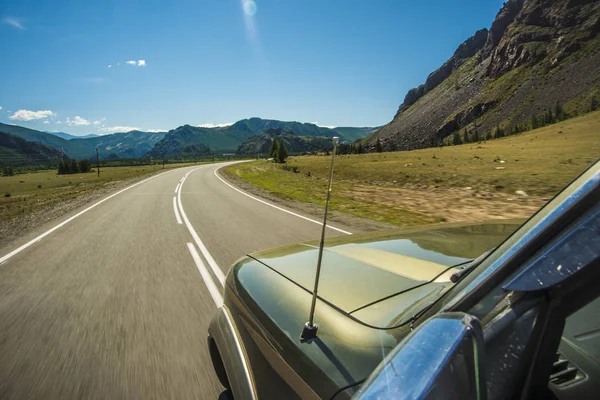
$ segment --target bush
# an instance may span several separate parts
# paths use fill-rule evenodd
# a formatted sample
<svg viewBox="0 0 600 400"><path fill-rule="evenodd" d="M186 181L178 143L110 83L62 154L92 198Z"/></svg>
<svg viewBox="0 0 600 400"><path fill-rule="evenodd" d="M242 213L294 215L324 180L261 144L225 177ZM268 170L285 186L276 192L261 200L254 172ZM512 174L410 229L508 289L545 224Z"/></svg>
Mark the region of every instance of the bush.
<svg viewBox="0 0 600 400"><path fill-rule="evenodd" d="M7 192L6 194L5 192L5 197L7 198L11 197L11 194Z"/></svg>
<svg viewBox="0 0 600 400"><path fill-rule="evenodd" d="M14 171L12 167L10 166L6 167L6 165L3 169L3 176L12 176L14 175Z"/></svg>
<svg viewBox="0 0 600 400"><path fill-rule="evenodd" d="M295 173L299 173L298 167L296 166L291 166L287 164L285 164L281 166L281 169L286 171Z"/></svg>

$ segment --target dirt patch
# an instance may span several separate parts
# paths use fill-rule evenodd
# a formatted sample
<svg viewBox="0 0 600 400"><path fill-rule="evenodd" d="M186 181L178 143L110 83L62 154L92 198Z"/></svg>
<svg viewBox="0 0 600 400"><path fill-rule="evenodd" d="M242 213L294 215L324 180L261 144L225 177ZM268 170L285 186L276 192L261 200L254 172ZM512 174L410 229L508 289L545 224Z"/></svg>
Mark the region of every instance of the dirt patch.
<svg viewBox="0 0 600 400"><path fill-rule="evenodd" d="M526 218L530 216L546 203L546 199L522 194L509 195L505 193L499 193L476 191L469 188L446 188L424 187L415 188L410 186L398 188L382 187L367 185L356 185L349 191L344 191L342 195L353 200L403 208L411 211L429 215L436 215L448 222L460 222L483 221L493 219L503 219Z"/></svg>

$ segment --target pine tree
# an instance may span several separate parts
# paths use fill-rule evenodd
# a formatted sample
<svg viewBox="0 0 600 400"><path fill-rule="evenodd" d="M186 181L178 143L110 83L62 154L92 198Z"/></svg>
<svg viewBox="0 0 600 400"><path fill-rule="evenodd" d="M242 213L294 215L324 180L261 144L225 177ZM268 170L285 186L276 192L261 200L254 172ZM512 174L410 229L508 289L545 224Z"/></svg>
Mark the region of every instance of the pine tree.
<svg viewBox="0 0 600 400"><path fill-rule="evenodd" d="M91 166L88 160L86 159L82 159L84 160L79 161L78 166L79 172L82 173L87 173L91 171Z"/></svg>
<svg viewBox="0 0 600 400"><path fill-rule="evenodd" d="M462 144L462 141L459 132L455 132L453 135L453 139L452 144L454 145L458 145Z"/></svg>
<svg viewBox="0 0 600 400"><path fill-rule="evenodd" d="M75 159L71 159L69 168L69 172L70 174L74 174L78 173L78 167L77 162Z"/></svg>
<svg viewBox="0 0 600 400"><path fill-rule="evenodd" d="M277 162L280 163L285 163L287 158L288 158L288 152L286 146L286 145L283 139L280 139L278 143L277 150Z"/></svg>
<svg viewBox="0 0 600 400"><path fill-rule="evenodd" d="M477 127L477 125L476 124L473 133L473 142L480 142L480 139Z"/></svg>
<svg viewBox="0 0 600 400"><path fill-rule="evenodd" d="M591 111L595 111L598 107L597 99L594 95L591 100L590 109Z"/></svg>
<svg viewBox="0 0 600 400"><path fill-rule="evenodd" d="M269 149L269 157L273 157L274 158L276 157L277 149L277 142L275 137L271 138L271 145Z"/></svg>
<svg viewBox="0 0 600 400"><path fill-rule="evenodd" d="M536 114L532 114L531 121L531 128L534 129L538 128L538 121L535 115Z"/></svg>
<svg viewBox="0 0 600 400"><path fill-rule="evenodd" d="M378 138L376 142L376 152L377 152L381 153L383 150L381 142L379 138Z"/></svg>
<svg viewBox="0 0 600 400"><path fill-rule="evenodd" d="M62 159L59 163L58 168L58 173L59 175L63 175L67 173L65 166L65 163Z"/></svg>
<svg viewBox="0 0 600 400"><path fill-rule="evenodd" d="M554 113L555 115L555 119L558 121L562 121L560 120L564 119L564 113L561 105L559 101L557 101L555 105L555 109Z"/></svg>

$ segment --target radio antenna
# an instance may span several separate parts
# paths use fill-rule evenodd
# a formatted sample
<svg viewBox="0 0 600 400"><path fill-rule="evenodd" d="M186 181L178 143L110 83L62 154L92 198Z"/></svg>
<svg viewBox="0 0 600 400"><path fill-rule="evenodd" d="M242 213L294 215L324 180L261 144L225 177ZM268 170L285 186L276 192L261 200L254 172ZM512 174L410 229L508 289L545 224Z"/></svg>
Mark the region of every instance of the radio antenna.
<svg viewBox="0 0 600 400"><path fill-rule="evenodd" d="M302 342L315 338L317 333L318 327L314 322L314 316L320 275L323 251L324 247L325 235L329 205L331 193L334 168L334 163L337 146L339 141L339 137L333 137L333 147L327 196L326 200L324 218L322 228L318 257L315 279L312 299L308 322L306 322L300 337Z"/></svg>

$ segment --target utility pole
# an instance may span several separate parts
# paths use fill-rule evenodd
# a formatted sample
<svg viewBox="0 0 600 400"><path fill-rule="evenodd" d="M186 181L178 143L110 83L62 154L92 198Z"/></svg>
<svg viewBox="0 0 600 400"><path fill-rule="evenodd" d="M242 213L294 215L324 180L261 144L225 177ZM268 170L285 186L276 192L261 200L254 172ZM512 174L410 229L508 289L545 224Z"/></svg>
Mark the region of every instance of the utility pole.
<svg viewBox="0 0 600 400"><path fill-rule="evenodd" d="M153 159L152 155L151 157L150 155L150 160L153 167L153 172L155 169Z"/></svg>
<svg viewBox="0 0 600 400"><path fill-rule="evenodd" d="M100 171L99 158L98 147L96 147L96 152L97 168L97 176L100 177Z"/></svg>

